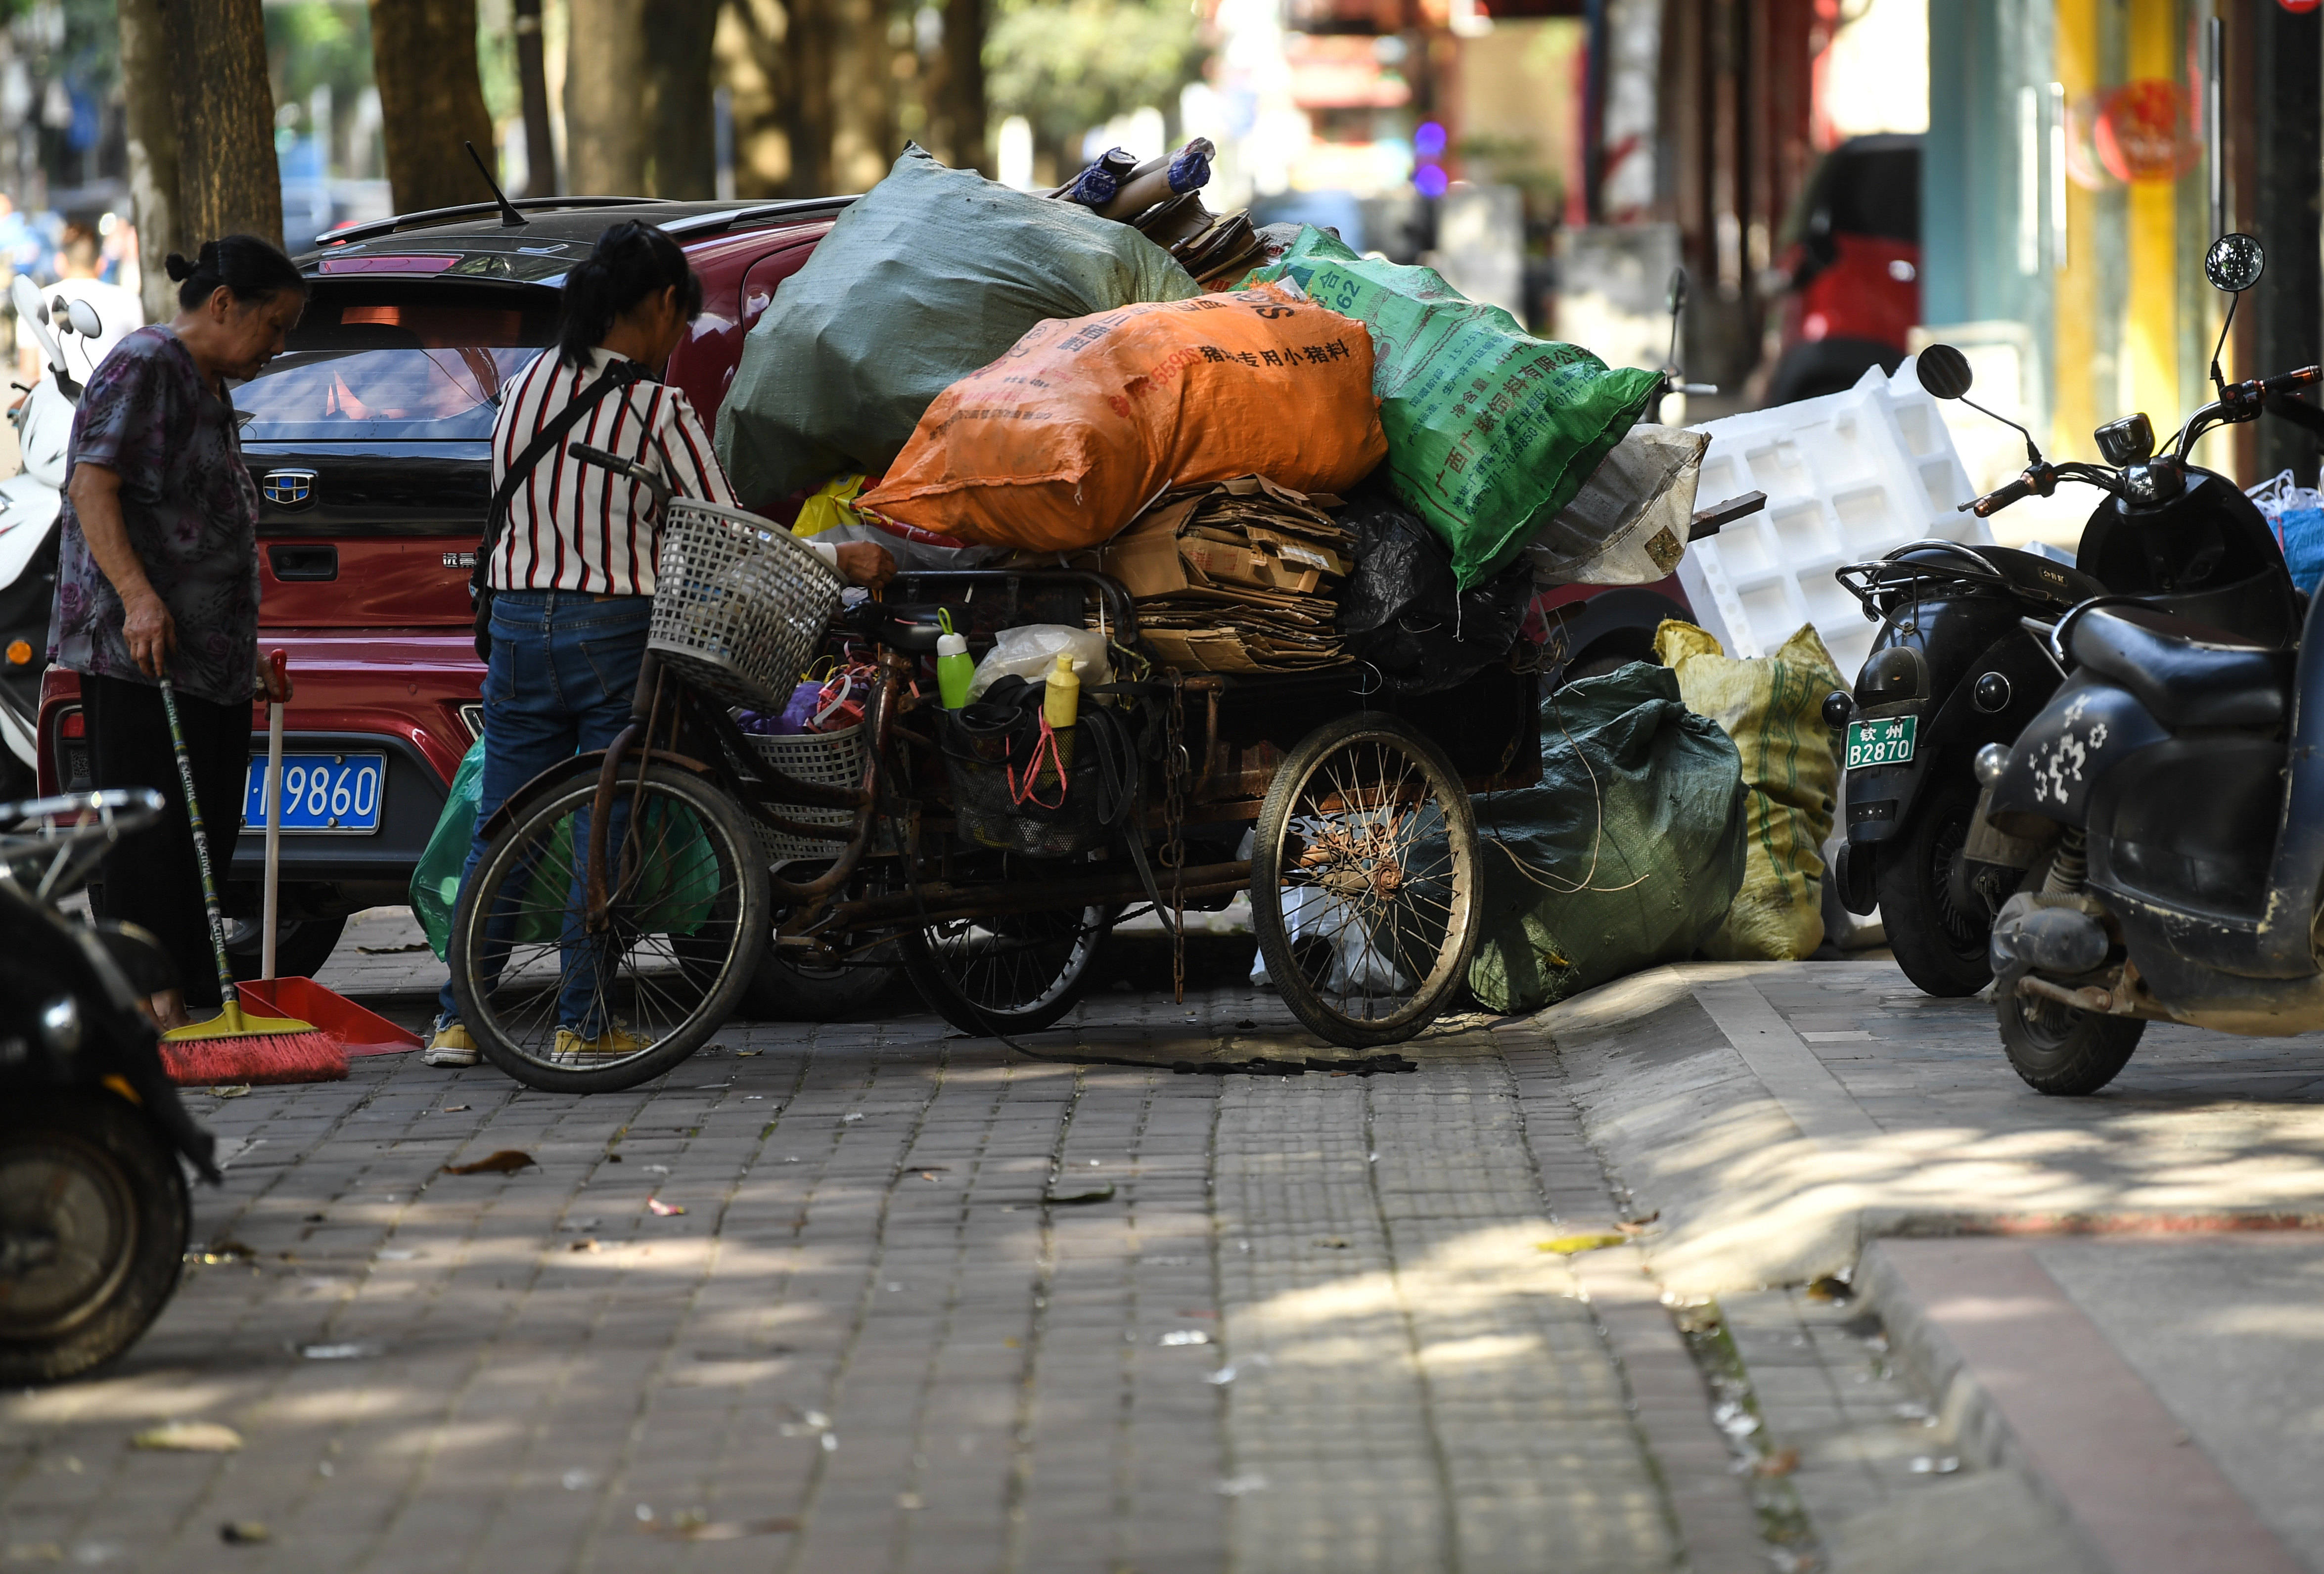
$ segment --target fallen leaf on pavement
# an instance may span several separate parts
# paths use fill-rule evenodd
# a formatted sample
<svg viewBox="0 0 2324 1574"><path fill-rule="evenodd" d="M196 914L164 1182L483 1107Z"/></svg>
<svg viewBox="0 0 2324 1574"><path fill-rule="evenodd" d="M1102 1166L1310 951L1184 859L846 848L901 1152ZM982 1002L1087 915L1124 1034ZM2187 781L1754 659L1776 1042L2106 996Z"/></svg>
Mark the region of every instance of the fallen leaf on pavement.
<svg viewBox="0 0 2324 1574"><path fill-rule="evenodd" d="M467 1164L445 1166L445 1173L464 1175L484 1174L512 1174L528 1167L538 1167L538 1162L528 1152L512 1149L496 1151L484 1158Z"/></svg>
<svg viewBox="0 0 2324 1574"><path fill-rule="evenodd" d="M1101 1203L1113 1199L1115 1189L1112 1184L1109 1183L1096 1189L1073 1192L1046 1192L1042 1201L1051 1205L1068 1206Z"/></svg>
<svg viewBox="0 0 2324 1574"><path fill-rule="evenodd" d="M1799 1450L1793 1447L1786 1447L1757 1459L1753 1467L1754 1472L1763 1477L1779 1477L1788 1476L1797 1468L1800 1462Z"/></svg>
<svg viewBox="0 0 2324 1574"><path fill-rule="evenodd" d="M447 1113L456 1112L465 1112L470 1109L471 1106L466 1104L445 1106L440 1112Z"/></svg>
<svg viewBox="0 0 2324 1574"><path fill-rule="evenodd" d="M1626 1244L1628 1238L1623 1234L1609 1232L1591 1232L1565 1236L1538 1244L1537 1249L1568 1256L1601 1248Z"/></svg>
<svg viewBox="0 0 2324 1574"><path fill-rule="evenodd" d="M413 953L431 949L425 941L386 946L358 946L357 950L360 953L379 955Z"/></svg>
<svg viewBox="0 0 2324 1574"><path fill-rule="evenodd" d="M669 1217L686 1214L687 1209L682 1205L667 1203L657 1198L649 1198L648 1204L650 1210L657 1216Z"/></svg>
<svg viewBox="0 0 2324 1574"><path fill-rule="evenodd" d="M251 1084L213 1085L208 1091L212 1096L221 1099L234 1099L248 1095L252 1091Z"/></svg>
<svg viewBox="0 0 2324 1574"><path fill-rule="evenodd" d="M271 1529L261 1521L234 1521L220 1525L219 1534L221 1541L229 1545L255 1545L272 1542Z"/></svg>
<svg viewBox="0 0 2324 1574"><path fill-rule="evenodd" d="M221 1423L203 1422L171 1422L134 1434L130 1441L133 1448L157 1451L228 1452L241 1450L244 1441L236 1431Z"/></svg>
<svg viewBox="0 0 2324 1574"><path fill-rule="evenodd" d="M594 1238L586 1238L570 1244L567 1250L578 1253L597 1251L601 1249L598 1242Z"/></svg>
<svg viewBox="0 0 2324 1574"><path fill-rule="evenodd" d="M254 1261L256 1256L254 1250L246 1245L230 1238L217 1241L206 1247L189 1251L186 1255L187 1260L207 1266L213 1266Z"/></svg>
<svg viewBox="0 0 2324 1574"><path fill-rule="evenodd" d="M747 1521L679 1521L673 1527L678 1539L689 1542L724 1542L742 1539L748 1536L792 1533L798 1530L799 1523L794 1516L781 1516Z"/></svg>

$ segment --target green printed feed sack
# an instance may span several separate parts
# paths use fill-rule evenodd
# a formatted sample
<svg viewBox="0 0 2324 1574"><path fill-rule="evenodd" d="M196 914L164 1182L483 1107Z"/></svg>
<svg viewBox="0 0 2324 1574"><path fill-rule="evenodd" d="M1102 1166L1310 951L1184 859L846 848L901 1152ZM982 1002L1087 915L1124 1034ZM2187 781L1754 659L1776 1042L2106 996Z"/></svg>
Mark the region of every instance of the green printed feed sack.
<svg viewBox="0 0 2324 1574"><path fill-rule="evenodd" d="M1078 204L1031 196L943 164L909 144L886 178L844 211L803 265L778 285L772 301L744 339L741 361L718 417L715 447L744 505L758 508L844 473L883 474L931 403L949 385L998 359L1040 321L1080 318L1136 303L1192 299L1200 288L1167 253L1128 225L1103 219Z"/></svg>
<svg viewBox="0 0 2324 1574"><path fill-rule="evenodd" d="M1535 1010L1634 971L1692 955L1720 925L1744 879L1748 794L1736 746L1715 723L1686 709L1674 672L1641 662L1560 688L1542 706L1542 778L1537 785L1475 797L1481 867L1480 938L1469 971L1470 990L1487 1008L1505 1012Z"/></svg>
<svg viewBox="0 0 2324 1574"><path fill-rule="evenodd" d="M1246 283L1290 279L1319 306L1364 322L1374 341L1373 385L1388 445L1388 465L1396 492L1449 544L1459 586L1468 591L1491 578L1572 501L1591 473L1643 413L1658 386L1659 373L1610 368L1584 348L1533 338L1505 309L1467 299L1433 270L1365 259L1323 231L1307 226L1282 261L1253 273Z"/></svg>
<svg viewBox="0 0 2324 1574"><path fill-rule="evenodd" d="M648 853L631 906L636 927L650 934L692 934L706 918L722 882L715 851L693 812L655 799L645 807L646 825L639 839ZM407 895L432 950L440 960L445 957L479 803L486 741L479 738L462 759L443 810L411 877ZM521 906L514 942L537 946L556 941L562 918L576 898L570 888L576 866L571 843L576 815L561 820ZM552 888L560 881L569 888L561 895Z"/></svg>
<svg viewBox="0 0 2324 1574"><path fill-rule="evenodd" d="M1748 873L1726 923L1704 949L1719 960L1800 960L1811 956L1823 942L1821 849L1834 825L1840 764L1835 732L1821 719L1821 703L1834 689L1847 686L1812 626L1803 626L1769 658L1729 658L1715 637L1691 624L1667 620L1657 630L1655 658L1674 671L1687 707L1723 726L1739 751L1744 778L1751 789Z"/></svg>

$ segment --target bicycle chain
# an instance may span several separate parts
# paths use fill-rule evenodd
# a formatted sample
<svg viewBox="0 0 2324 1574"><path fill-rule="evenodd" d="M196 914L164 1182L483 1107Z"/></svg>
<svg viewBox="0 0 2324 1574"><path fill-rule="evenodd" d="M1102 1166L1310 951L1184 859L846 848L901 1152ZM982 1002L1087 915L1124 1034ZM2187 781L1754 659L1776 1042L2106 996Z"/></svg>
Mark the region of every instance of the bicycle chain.
<svg viewBox="0 0 2324 1574"><path fill-rule="evenodd" d="M1165 777L1165 841L1159 859L1171 872L1172 922L1171 925L1174 999L1183 1005L1185 990L1185 950L1183 883L1185 851L1183 842L1184 790L1188 761L1184 742L1183 677L1174 667L1169 673L1171 694L1166 722Z"/></svg>

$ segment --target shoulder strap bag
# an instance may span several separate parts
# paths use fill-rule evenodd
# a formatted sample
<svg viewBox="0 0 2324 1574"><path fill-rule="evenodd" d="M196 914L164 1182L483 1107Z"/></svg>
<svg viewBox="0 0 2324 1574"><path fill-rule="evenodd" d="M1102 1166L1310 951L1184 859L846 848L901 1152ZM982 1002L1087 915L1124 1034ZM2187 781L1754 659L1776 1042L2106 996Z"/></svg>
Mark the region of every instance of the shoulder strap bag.
<svg viewBox="0 0 2324 1574"><path fill-rule="evenodd" d="M474 614L474 643L480 659L489 661L491 650L490 625L494 592L489 584L490 562L503 527L510 502L537 465L559 446L574 427L609 394L649 379L644 369L633 362L621 357L598 380L559 411L517 456L494 494L472 568L469 589Z"/></svg>

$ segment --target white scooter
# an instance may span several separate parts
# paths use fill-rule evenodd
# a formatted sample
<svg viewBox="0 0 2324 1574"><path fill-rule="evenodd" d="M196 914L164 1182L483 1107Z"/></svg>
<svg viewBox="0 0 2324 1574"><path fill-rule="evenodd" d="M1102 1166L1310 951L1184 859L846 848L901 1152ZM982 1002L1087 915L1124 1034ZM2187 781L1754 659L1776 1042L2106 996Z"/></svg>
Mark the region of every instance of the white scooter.
<svg viewBox="0 0 2324 1574"><path fill-rule="evenodd" d="M19 329L42 353L46 370L7 418L17 431L23 470L0 483L0 799L28 796L34 790L40 685L44 669L57 562L57 528L72 425L82 390L62 355L59 335L74 333L94 343L105 330L97 311L86 301L61 297L44 302L40 288L20 273L9 286Z"/></svg>

